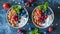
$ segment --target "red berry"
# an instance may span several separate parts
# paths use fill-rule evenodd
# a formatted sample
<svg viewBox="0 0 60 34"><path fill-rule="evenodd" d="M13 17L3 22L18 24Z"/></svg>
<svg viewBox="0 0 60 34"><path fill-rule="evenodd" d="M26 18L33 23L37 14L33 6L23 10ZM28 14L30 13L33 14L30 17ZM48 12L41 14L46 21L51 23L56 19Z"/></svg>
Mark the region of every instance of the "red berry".
<svg viewBox="0 0 60 34"><path fill-rule="evenodd" d="M41 23L42 23L42 19L40 18L38 18L37 21Z"/></svg>
<svg viewBox="0 0 60 34"><path fill-rule="evenodd" d="M43 20L47 19L47 15L45 15L43 16L42 17Z"/></svg>
<svg viewBox="0 0 60 34"><path fill-rule="evenodd" d="M22 33L22 30L18 30L18 32Z"/></svg>
<svg viewBox="0 0 60 34"><path fill-rule="evenodd" d="M27 2L24 4L29 7L31 5L29 4L31 3Z"/></svg>
<svg viewBox="0 0 60 34"><path fill-rule="evenodd" d="M12 16L12 20L14 21L18 21L18 16Z"/></svg>
<svg viewBox="0 0 60 34"><path fill-rule="evenodd" d="M34 0L30 0L30 2L34 2Z"/></svg>
<svg viewBox="0 0 60 34"><path fill-rule="evenodd" d="M51 28L50 26L48 29L49 32L52 32L53 30L52 26Z"/></svg>
<svg viewBox="0 0 60 34"><path fill-rule="evenodd" d="M37 10L37 12L38 16L42 16L42 10Z"/></svg>
<svg viewBox="0 0 60 34"><path fill-rule="evenodd" d="M3 6L4 9L9 9L10 7L11 6L7 3L4 3Z"/></svg>
<svg viewBox="0 0 60 34"><path fill-rule="evenodd" d="M18 33L21 34L22 34L22 30L18 30Z"/></svg>

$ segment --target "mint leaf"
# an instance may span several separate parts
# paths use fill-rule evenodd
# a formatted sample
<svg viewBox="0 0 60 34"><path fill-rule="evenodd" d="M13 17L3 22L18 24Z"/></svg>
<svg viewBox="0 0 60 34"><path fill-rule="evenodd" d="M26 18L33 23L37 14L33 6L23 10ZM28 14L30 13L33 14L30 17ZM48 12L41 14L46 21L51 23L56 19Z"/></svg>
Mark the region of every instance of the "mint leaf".
<svg viewBox="0 0 60 34"><path fill-rule="evenodd" d="M49 3L47 2L45 2L44 7L44 9L43 7L44 11L46 11L48 7Z"/></svg>
<svg viewBox="0 0 60 34"><path fill-rule="evenodd" d="M39 8L37 9L42 10L43 9L43 5L41 5L37 7Z"/></svg>

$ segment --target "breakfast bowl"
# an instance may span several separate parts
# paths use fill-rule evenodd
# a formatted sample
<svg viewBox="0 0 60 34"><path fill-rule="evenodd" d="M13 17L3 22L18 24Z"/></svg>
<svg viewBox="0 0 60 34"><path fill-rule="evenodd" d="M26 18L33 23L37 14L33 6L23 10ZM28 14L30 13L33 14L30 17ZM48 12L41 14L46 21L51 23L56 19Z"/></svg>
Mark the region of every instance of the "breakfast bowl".
<svg viewBox="0 0 60 34"><path fill-rule="evenodd" d="M20 5L12 5L10 9L8 10L7 14L7 18L8 24L15 28L21 28L26 25L27 22L29 17L28 12L24 6Z"/></svg>
<svg viewBox="0 0 60 34"><path fill-rule="evenodd" d="M40 5L36 7L32 12L32 21L35 26L39 28L43 28L42 29L49 27L53 22L54 18L54 13L52 9L48 6L46 11L45 9L44 11L44 7L42 10L43 5ZM41 8L38 8L39 7Z"/></svg>

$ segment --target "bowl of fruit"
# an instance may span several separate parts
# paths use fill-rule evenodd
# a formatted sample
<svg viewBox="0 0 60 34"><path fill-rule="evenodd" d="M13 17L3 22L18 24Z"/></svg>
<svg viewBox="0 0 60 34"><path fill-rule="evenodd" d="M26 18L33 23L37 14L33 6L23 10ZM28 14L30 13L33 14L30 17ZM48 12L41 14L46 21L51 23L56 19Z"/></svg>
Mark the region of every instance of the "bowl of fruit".
<svg viewBox="0 0 60 34"><path fill-rule="evenodd" d="M29 17L28 14L28 12L24 6L20 5L12 5L10 9L8 10L7 15L7 20L10 25L15 28L20 28L24 26L24 24L25 26L27 22Z"/></svg>
<svg viewBox="0 0 60 34"><path fill-rule="evenodd" d="M50 26L53 22L54 18L54 13L52 9L48 6L50 4L47 2L45 2L44 5L40 5L35 8L32 13L32 21L35 26L39 28L46 28Z"/></svg>

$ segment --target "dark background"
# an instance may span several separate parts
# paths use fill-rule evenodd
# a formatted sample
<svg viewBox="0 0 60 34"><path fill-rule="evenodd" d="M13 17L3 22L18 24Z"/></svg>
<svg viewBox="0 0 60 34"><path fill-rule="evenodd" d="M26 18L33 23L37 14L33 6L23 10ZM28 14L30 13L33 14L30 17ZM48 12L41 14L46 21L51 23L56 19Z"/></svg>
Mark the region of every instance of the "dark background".
<svg viewBox="0 0 60 34"><path fill-rule="evenodd" d="M29 18L28 22L24 27L20 28L19 29L21 29L27 32L23 34L28 34L29 29L28 31L29 27L34 28L36 28L32 22L31 19L31 14L34 8L39 5L44 4L45 1L48 1L49 3L49 5L52 9L54 13L54 19L53 24L49 27L54 27L54 31L50 33L48 32L47 31L48 28L44 29L39 29L41 33L42 32L46 32L46 34L60 34L60 8L57 7L60 7L60 0L34 0L37 1L33 3L35 3L35 5L30 7L26 7L26 9L27 9L29 14ZM0 0L0 34L20 34L16 31L19 30L10 26L10 24L9 26L7 21L6 18L7 10L3 9L3 4L6 3L10 3L10 5L21 3L21 5L25 6L24 5L22 2L24 0L14 0L16 1L10 0ZM27 0L27 1L28 1L29 0Z"/></svg>

